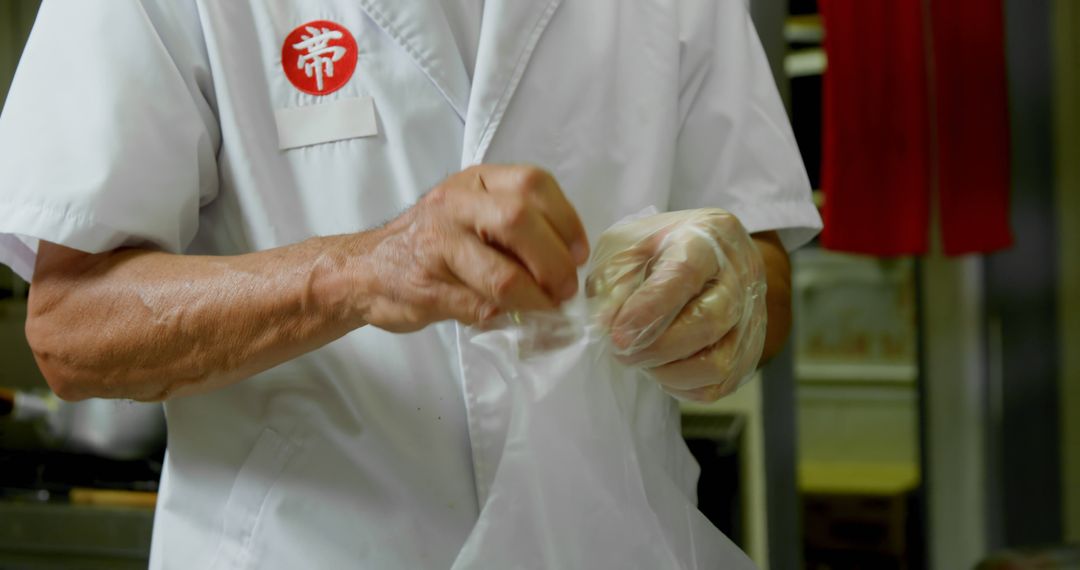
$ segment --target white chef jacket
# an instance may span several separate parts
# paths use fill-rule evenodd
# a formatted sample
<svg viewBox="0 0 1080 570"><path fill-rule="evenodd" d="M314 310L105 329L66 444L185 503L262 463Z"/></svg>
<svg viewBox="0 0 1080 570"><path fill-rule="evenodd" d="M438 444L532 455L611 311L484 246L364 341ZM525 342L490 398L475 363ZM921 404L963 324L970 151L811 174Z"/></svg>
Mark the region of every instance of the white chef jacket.
<svg viewBox="0 0 1080 570"><path fill-rule="evenodd" d="M45 0L0 119L0 260L29 279L39 239L94 253L132 244L177 253L231 255L288 245L310 237L364 230L397 215L448 174L478 162L530 162L553 171L594 239L608 224L651 205L663 210L716 206L731 210L751 232L777 229L789 249L802 244L821 228L792 133L742 0L486 0L472 81L443 12L421 0ZM493 472L503 431L497 389L465 373L454 324L442 324L402 336L369 327L224 390L167 402L169 445L156 516L152 568L448 568L470 530ZM292 86L283 71L282 41L296 27L315 20L333 21L351 32L359 53L355 72L342 88L325 96L309 95ZM332 126L346 103L368 97L374 106L375 131L334 141ZM281 149L296 123L279 130L276 112L299 108L316 128L304 135L317 144ZM672 428L668 466L691 493L696 467Z"/></svg>
<svg viewBox="0 0 1080 570"><path fill-rule="evenodd" d="M448 24L454 37L467 73L471 81L476 61L476 56L478 51L484 0L441 0Z"/></svg>

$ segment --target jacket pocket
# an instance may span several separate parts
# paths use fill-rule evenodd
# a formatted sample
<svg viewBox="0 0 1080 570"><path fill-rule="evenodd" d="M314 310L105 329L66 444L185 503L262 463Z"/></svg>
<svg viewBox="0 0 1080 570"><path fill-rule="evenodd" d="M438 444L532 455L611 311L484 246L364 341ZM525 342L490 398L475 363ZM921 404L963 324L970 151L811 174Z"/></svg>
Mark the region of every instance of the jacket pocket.
<svg viewBox="0 0 1080 570"><path fill-rule="evenodd" d="M252 552L258 526L267 497L283 471L300 447L298 443L289 440L270 428L265 428L243 463L230 492L225 508L223 526L218 548L211 569L244 569L253 567Z"/></svg>
<svg viewBox="0 0 1080 570"><path fill-rule="evenodd" d="M279 109L274 112L280 151L307 146L356 138L375 136L378 132L373 99L369 96L344 98L312 105Z"/></svg>

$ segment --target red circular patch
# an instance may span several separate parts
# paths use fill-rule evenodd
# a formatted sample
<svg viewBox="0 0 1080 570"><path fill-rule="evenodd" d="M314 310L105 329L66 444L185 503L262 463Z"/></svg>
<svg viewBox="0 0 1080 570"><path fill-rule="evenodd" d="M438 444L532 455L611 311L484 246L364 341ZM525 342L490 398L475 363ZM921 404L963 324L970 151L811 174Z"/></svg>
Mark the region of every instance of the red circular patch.
<svg viewBox="0 0 1080 570"><path fill-rule="evenodd" d="M324 20L317 20L302 25L293 30L284 41L281 60L284 72L291 83L302 92L314 95L326 95L340 89L351 77L355 70L358 56L358 49L355 40L348 30L336 23Z"/></svg>

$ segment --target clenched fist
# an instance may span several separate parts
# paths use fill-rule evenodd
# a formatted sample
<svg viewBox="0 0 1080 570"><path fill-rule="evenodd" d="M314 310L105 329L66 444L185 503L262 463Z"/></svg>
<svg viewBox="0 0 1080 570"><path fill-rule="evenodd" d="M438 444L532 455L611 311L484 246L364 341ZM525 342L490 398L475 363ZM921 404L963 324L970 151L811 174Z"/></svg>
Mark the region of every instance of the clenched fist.
<svg viewBox="0 0 1080 570"><path fill-rule="evenodd" d="M752 376L761 355L766 333L766 273L761 254L735 215L720 209L700 209L660 214L616 225L599 237L587 285L587 295L593 299L597 319L609 332L617 355L625 363L643 368L671 394L688 399L710 401L727 394Z"/></svg>
<svg viewBox="0 0 1080 570"><path fill-rule="evenodd" d="M449 177L402 215L374 233L375 246L368 245L364 266L370 282L359 302L365 304L364 318L368 323L396 333L421 329L430 323L450 319L470 324L485 320L501 312L551 309L577 292L577 267L589 259L588 241L580 219L552 176L537 167L518 165L477 165Z"/></svg>

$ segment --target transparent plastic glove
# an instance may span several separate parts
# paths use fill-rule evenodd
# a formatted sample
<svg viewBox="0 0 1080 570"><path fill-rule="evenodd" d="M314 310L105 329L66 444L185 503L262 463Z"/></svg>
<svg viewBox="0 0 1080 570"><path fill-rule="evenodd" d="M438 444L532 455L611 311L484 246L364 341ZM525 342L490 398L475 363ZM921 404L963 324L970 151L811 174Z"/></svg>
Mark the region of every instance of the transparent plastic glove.
<svg viewBox="0 0 1080 570"><path fill-rule="evenodd" d="M599 236L586 285L587 295L593 299L594 316L608 331L617 356L623 363L643 369L670 393L684 399L712 401L727 394L752 377L763 349L766 327L766 275L762 256L737 218L723 209L700 209L657 214L616 224Z"/></svg>

